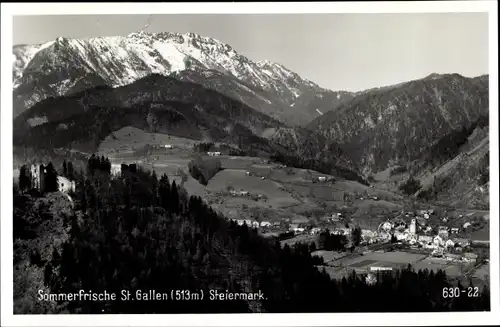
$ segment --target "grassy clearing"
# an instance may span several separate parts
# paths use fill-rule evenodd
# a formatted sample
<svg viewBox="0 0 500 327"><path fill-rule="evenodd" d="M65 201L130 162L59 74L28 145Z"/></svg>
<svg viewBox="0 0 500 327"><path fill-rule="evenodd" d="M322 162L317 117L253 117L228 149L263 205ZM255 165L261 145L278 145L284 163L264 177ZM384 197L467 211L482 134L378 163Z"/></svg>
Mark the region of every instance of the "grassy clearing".
<svg viewBox="0 0 500 327"><path fill-rule="evenodd" d="M190 139L172 136L165 134L152 133L133 127L125 127L112 133L102 141L98 150L107 153L118 153L136 150L148 145L164 145L169 144L173 146L173 149L178 148L190 148L197 142Z"/></svg>
<svg viewBox="0 0 500 327"><path fill-rule="evenodd" d="M255 176L247 176L244 170L226 169L215 175L208 183L208 189L211 191L226 191L227 187L231 187L235 190L242 190L250 192L250 194L260 194L265 195L268 199L268 203L273 207L281 207L299 204L300 202L296 200L288 193L281 190L281 185L273 181L265 179L263 180Z"/></svg>

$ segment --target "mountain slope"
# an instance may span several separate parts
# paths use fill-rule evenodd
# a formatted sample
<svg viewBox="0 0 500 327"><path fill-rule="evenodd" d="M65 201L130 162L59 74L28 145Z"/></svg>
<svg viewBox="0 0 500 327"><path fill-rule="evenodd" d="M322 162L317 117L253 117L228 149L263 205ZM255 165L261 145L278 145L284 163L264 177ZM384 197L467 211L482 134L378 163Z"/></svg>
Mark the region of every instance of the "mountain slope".
<svg viewBox="0 0 500 327"><path fill-rule="evenodd" d="M101 37L84 40L60 38L42 45L16 46L13 50L15 60L13 65L14 85L16 91L14 97L14 117L37 102L51 96L68 94L68 87L52 88L47 89L46 84L62 82L74 84L76 79L84 75L99 77L98 81L87 82L89 87L105 84L114 87L122 86L133 82L150 74L166 75L187 70L201 71L214 70L237 79L249 87L268 94L269 101L282 107L278 115L280 120L290 123L304 122L305 117L309 122L314 116L295 118L302 110L300 106L290 107L300 95L328 92L311 81L301 77L283 66L269 61L254 62L238 53L228 45L212 38L200 36L193 33L182 34L176 33L131 33L125 37ZM32 84L41 86L32 88ZM30 87L22 87L30 83Z"/></svg>
<svg viewBox="0 0 500 327"><path fill-rule="evenodd" d="M338 168L359 179L356 166L345 154L332 144L327 148L334 151L325 152L327 144L324 138L297 127L290 128L279 121L242 103L194 83L180 81L174 78L154 74L120 88L100 87L84 91L68 97L52 98L44 100L17 117L14 121L14 145L22 147L49 148L71 148L76 150L93 152L110 133L126 126L130 126L150 131L203 141L223 142L239 146L244 150L260 151L269 155L286 154L312 160L320 158L328 164L328 173ZM266 132L272 129L285 129L293 131L281 137L270 137ZM316 146L311 140L321 140Z"/></svg>
<svg viewBox="0 0 500 327"><path fill-rule="evenodd" d="M341 105L335 110L327 113L309 124L307 128L319 132L328 139L337 141L354 161L359 163L365 173L378 172L397 165L404 166L419 158L428 147L450 132L470 125L484 115L488 115L489 104L488 97L488 81L487 76L470 79L456 74L451 75L435 75L431 77L413 81L393 87L379 89L360 94L350 101Z"/></svg>
<svg viewBox="0 0 500 327"><path fill-rule="evenodd" d="M66 146L75 141L82 141L94 136L90 130L96 131L99 139L114 128L119 129L120 125L126 123L139 128L151 128L147 115L155 115L154 128L159 132L170 133L197 139L203 138L204 129L213 138L221 140L232 135L228 132L236 127L240 135L258 135L266 128L282 125L279 122L242 104L213 91L193 83L181 82L175 79L158 75L151 75L132 84L118 88L101 87L84 91L70 97L50 98L39 103L15 119L14 124L14 133L15 144L32 144L42 140L40 133L46 138L62 146ZM68 137L56 137L57 132ZM79 130L84 134L78 135Z"/></svg>

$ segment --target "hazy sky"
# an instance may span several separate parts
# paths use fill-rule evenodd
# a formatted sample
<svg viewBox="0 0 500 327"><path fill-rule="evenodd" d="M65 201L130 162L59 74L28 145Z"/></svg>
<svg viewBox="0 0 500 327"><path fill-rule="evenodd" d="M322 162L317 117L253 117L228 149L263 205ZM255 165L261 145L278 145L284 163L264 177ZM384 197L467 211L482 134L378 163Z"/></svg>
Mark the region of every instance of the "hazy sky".
<svg viewBox="0 0 500 327"><path fill-rule="evenodd" d="M265 59L279 63L322 86L334 90L346 90L355 91L424 77L432 73L458 73L470 77L488 73L488 13L414 13L409 14L308 14L294 15L286 14L180 15L154 15L146 31L151 32L167 31L184 33L193 32L218 39L230 45L238 52L255 61ZM14 44L42 43L60 36L77 38L82 37L125 35L141 29L149 19L147 15L82 15L78 16L14 16Z"/></svg>

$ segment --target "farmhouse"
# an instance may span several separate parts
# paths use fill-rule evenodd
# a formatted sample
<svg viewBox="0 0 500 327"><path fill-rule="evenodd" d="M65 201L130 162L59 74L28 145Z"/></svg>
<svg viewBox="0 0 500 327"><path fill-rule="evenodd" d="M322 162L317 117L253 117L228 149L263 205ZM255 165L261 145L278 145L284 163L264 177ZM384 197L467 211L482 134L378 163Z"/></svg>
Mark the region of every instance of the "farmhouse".
<svg viewBox="0 0 500 327"><path fill-rule="evenodd" d="M469 240L468 240L464 238L453 238L452 241L457 244L458 244L462 247L464 247L470 245L470 244Z"/></svg>
<svg viewBox="0 0 500 327"><path fill-rule="evenodd" d="M272 224L268 221L263 221L261 222L260 223L260 227L270 227L271 225Z"/></svg>
<svg viewBox="0 0 500 327"><path fill-rule="evenodd" d="M452 261L459 261L462 257L463 256L456 254L449 253L445 254L446 259Z"/></svg>
<svg viewBox="0 0 500 327"><path fill-rule="evenodd" d="M310 234L313 235L319 234L321 231L321 229L317 227L313 227L310 231Z"/></svg>
<svg viewBox="0 0 500 327"><path fill-rule="evenodd" d="M399 232L395 232L394 235L398 242L399 241L403 241L407 239L408 234L403 233Z"/></svg>
<svg viewBox="0 0 500 327"><path fill-rule="evenodd" d="M220 156L221 154L221 152L207 152L207 155L212 156Z"/></svg>
<svg viewBox="0 0 500 327"><path fill-rule="evenodd" d="M418 235L418 241L422 243L428 243L432 241L432 237L431 236L423 235Z"/></svg>
<svg viewBox="0 0 500 327"><path fill-rule="evenodd" d="M249 192L247 191L239 191L231 190L230 193L233 196L248 196L249 194Z"/></svg>
<svg viewBox="0 0 500 327"><path fill-rule="evenodd" d="M385 222L384 224L383 222L382 229L383 229L387 231L387 230L391 230L392 228L392 224L389 222Z"/></svg>
<svg viewBox="0 0 500 327"><path fill-rule="evenodd" d="M463 226L464 229L469 228L467 227L471 226L471 223L469 222L465 222Z"/></svg>
<svg viewBox="0 0 500 327"><path fill-rule="evenodd" d="M326 181L326 177L322 176L319 176L318 179L320 182L325 182Z"/></svg>
<svg viewBox="0 0 500 327"><path fill-rule="evenodd" d="M464 253L463 258L464 256L465 261L474 262L476 262L478 255L474 253Z"/></svg>

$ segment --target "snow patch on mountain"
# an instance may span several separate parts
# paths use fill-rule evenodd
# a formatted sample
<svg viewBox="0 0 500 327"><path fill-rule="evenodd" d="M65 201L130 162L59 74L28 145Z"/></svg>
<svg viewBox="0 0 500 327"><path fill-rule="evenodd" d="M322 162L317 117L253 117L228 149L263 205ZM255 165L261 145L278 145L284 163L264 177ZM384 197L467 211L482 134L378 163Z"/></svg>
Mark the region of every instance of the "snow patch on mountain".
<svg viewBox="0 0 500 327"><path fill-rule="evenodd" d="M42 45L14 47L13 52L16 59L13 65L14 81L15 87L28 82L32 83L46 78L56 84L54 80L70 78L74 81L79 79L83 75L99 77L106 85L114 88L130 84L150 74L158 74L166 76L186 70L202 71L213 70L225 75L231 75L252 89L264 91L255 93L258 97L270 104L270 100L262 96L267 94L282 105L289 106L302 95L320 93L326 90L308 80L303 78L280 64L266 60L255 62L238 53L230 46L213 38L201 36L193 33L151 33L139 32L123 36L101 37L82 39L58 38ZM50 85L56 94L50 94L42 88L29 91L36 94L26 94L22 96L29 101L22 101L23 108L17 108L19 113L34 104L35 99L42 100L47 97L66 95L72 82L60 81L57 87ZM28 79L22 78L25 72L30 74ZM88 87L92 87L91 81Z"/></svg>
<svg viewBox="0 0 500 327"><path fill-rule="evenodd" d="M180 51L174 44L168 43L154 42L153 46L163 58L169 62L171 66L171 72L184 70L186 67L184 60L186 55Z"/></svg>

